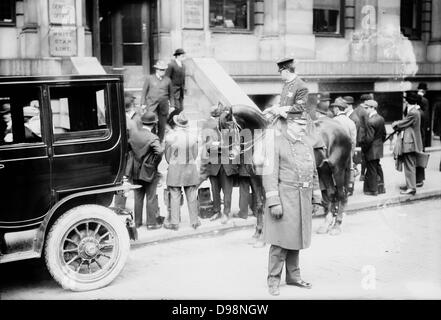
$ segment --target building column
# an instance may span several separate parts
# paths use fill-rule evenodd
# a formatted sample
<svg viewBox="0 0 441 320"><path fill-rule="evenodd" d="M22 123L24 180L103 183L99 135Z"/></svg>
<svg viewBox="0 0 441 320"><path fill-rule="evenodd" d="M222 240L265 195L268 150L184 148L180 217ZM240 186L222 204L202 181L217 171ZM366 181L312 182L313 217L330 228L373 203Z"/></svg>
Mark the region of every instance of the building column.
<svg viewBox="0 0 441 320"><path fill-rule="evenodd" d="M259 49L259 60L274 60L281 56L281 47L279 35L279 5L277 0L264 0L263 5L264 16L263 17L263 28L262 33L260 38Z"/></svg>
<svg viewBox="0 0 441 320"><path fill-rule="evenodd" d="M172 22L172 18L174 18L171 13L176 1L168 0L162 0L158 2L158 14L159 22L158 20L159 25L158 54L159 59L165 59L169 57L172 53L172 36L171 38L172 24L175 22Z"/></svg>
<svg viewBox="0 0 441 320"><path fill-rule="evenodd" d="M19 35L20 43L20 58L36 58L40 57L40 41L38 23L38 17L40 9L39 6L39 2L34 0L23 0L23 6L24 16L22 29Z"/></svg>
<svg viewBox="0 0 441 320"><path fill-rule="evenodd" d="M434 63L441 63L441 2L438 0L432 0L431 21L431 28L430 39L429 43L427 47L427 61Z"/></svg>

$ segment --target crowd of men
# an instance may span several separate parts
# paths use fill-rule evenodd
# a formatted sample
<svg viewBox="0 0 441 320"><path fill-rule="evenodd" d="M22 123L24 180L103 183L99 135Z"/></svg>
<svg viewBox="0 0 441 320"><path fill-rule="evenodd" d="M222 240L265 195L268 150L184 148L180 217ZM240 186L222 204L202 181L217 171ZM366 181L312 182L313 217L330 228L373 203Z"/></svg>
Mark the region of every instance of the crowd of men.
<svg viewBox="0 0 441 320"><path fill-rule="evenodd" d="M159 60L154 66L155 73L147 77L143 87L140 110L135 107L133 95L126 91L125 100L129 149L127 160L126 175L130 181L142 187L135 190L135 204L134 209L136 228L141 226L145 198L147 217L146 225L148 229L164 228L178 231L181 218L180 211L185 193L191 225L196 230L201 224L198 214L198 188L205 179L210 179L213 201L213 220L219 219L226 224L231 217L231 203L233 186L237 183L240 187L239 212L237 217L247 219L249 205L257 219L256 237L262 245L266 243L271 244L269 255L268 286L270 294L277 295L283 266L286 266L286 284L311 289L311 284L300 279L299 251L310 246L313 205L321 197L315 158L315 152L322 152L326 158L326 144L310 125L316 120L332 118L342 128L350 141L350 183L345 191L350 196L353 192L355 177L360 174L364 194L374 197L385 192L383 171L380 161L383 156L383 143L396 133L397 137L394 152L397 170L404 168L406 183L401 189L401 194L416 194L416 188L423 185L427 156L424 152L425 138L431 131L427 129L428 105L424 96L427 86L420 83L419 93L405 92L403 102L404 119L392 123L393 133L387 137L384 118L378 113L379 105L372 94L362 94L356 107L354 96L339 96L332 102L329 93L319 93L316 107L308 110L306 104L308 93L305 83L295 74L295 63L293 58L280 59L277 63L283 82L283 87L279 103L264 112L276 115L273 126L279 133L274 144L266 147L272 150L274 168L272 172L259 178L252 163L238 163L232 158L226 161L222 149L222 136L219 129L220 108L213 106L210 118L205 121L202 129L210 130L216 134L205 136L200 149L199 137L191 129L183 108L185 87L184 50L179 49L174 52L175 58L168 65ZM159 211L157 188L161 176L158 172L158 166L164 155L168 166L164 196L167 203L167 218L165 222ZM215 161L205 161L198 167L197 161L200 150L214 152ZM332 234L339 234L342 216L339 215ZM223 209L221 212L221 190L223 194Z"/></svg>

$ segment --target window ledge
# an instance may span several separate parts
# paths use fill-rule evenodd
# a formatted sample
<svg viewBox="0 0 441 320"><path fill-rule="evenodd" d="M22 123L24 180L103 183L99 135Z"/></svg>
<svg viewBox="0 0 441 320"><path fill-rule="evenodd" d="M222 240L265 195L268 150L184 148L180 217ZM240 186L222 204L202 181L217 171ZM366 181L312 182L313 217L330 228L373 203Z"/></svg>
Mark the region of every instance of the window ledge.
<svg viewBox="0 0 441 320"><path fill-rule="evenodd" d="M344 35L342 34L326 33L315 33L313 34L317 37L330 38L344 38Z"/></svg>
<svg viewBox="0 0 441 320"><path fill-rule="evenodd" d="M252 34L255 32L252 30L242 29L238 29L220 28L210 28L210 31L213 33L239 34Z"/></svg>

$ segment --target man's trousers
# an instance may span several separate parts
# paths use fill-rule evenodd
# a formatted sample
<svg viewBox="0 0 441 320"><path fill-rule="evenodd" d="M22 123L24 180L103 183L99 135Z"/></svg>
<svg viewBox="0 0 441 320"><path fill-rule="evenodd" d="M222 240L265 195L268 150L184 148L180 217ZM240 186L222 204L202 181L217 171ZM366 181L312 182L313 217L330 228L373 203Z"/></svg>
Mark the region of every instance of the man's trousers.
<svg viewBox="0 0 441 320"><path fill-rule="evenodd" d="M190 219L190 224L193 225L198 222L198 203L197 199L198 187L196 186L183 186L187 202ZM170 224L178 225L179 223L180 214L181 192L181 187L174 187L168 186L171 198L170 203L171 216L170 220Z"/></svg>
<svg viewBox="0 0 441 320"><path fill-rule="evenodd" d="M216 214L220 213L221 209L221 202L220 193L222 189L224 198L224 208L223 213L228 216L231 211L231 200L234 180L233 182L233 176L227 176L223 166L221 166L217 176L210 176L210 180L212 188L213 201L213 205L214 213Z"/></svg>
<svg viewBox="0 0 441 320"><path fill-rule="evenodd" d="M286 273L286 282L296 282L302 279L300 278L299 257L299 250L291 250L280 247L276 245L270 245L269 253L268 275L267 280L268 286L278 285L280 284L281 276L283 270L283 266L285 265Z"/></svg>
<svg viewBox="0 0 441 320"><path fill-rule="evenodd" d="M416 156L415 152L410 152L412 153L404 153L403 156L403 164L407 188L410 189L416 190Z"/></svg>
<svg viewBox="0 0 441 320"><path fill-rule="evenodd" d="M250 206L253 212L257 218L258 211L263 208L263 187L261 181L261 176L240 176L239 179L240 194L239 201L239 206L240 210L239 213L239 217L243 218L247 218L248 214L248 206ZM252 192L252 201L250 201L249 187L251 186Z"/></svg>
<svg viewBox="0 0 441 320"><path fill-rule="evenodd" d="M158 181L158 178L156 178L151 182L146 182L142 180L134 180L133 183L136 184L141 185L142 188L134 189L134 200L135 204L134 207L135 223L136 227L140 227L142 224L142 218L144 198L145 196L146 200L147 225L153 225L157 223L156 218L159 213L158 199L156 193Z"/></svg>
<svg viewBox="0 0 441 320"><path fill-rule="evenodd" d="M382 168L380 163L380 159L374 159L376 160L372 160L366 161L366 170L363 188L364 193L365 192L369 192L378 193L379 191L379 185L384 185L384 177Z"/></svg>

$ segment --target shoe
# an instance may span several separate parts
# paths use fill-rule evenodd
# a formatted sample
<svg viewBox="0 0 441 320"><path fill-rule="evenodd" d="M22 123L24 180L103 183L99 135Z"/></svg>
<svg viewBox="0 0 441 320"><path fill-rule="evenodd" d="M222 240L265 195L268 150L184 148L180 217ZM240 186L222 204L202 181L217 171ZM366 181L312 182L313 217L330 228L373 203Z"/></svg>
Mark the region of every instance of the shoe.
<svg viewBox="0 0 441 320"><path fill-rule="evenodd" d="M329 229L330 231L331 225L326 222L324 222L316 231L317 234L324 234L328 233Z"/></svg>
<svg viewBox="0 0 441 320"><path fill-rule="evenodd" d="M274 295L272 296L276 296L280 295L280 291L278 286L274 285L275 286L269 286L268 288L269 294Z"/></svg>
<svg viewBox="0 0 441 320"><path fill-rule="evenodd" d="M407 190L408 189L406 185L402 186L400 186L399 189L402 190Z"/></svg>
<svg viewBox="0 0 441 320"><path fill-rule="evenodd" d="M201 227L201 223L199 220L198 222L192 225L192 227L196 230L200 225Z"/></svg>
<svg viewBox="0 0 441 320"><path fill-rule="evenodd" d="M175 224L164 224L163 228L164 227L166 229L177 231L179 228L179 226Z"/></svg>
<svg viewBox="0 0 441 320"><path fill-rule="evenodd" d="M290 285L299 287L307 289L311 289L312 288L312 284L304 281L300 279L301 280L295 281L290 281L285 283L288 285Z"/></svg>
<svg viewBox="0 0 441 320"><path fill-rule="evenodd" d="M162 224L154 224L152 225L147 225L147 229L152 230L158 229L162 228Z"/></svg>
<svg viewBox="0 0 441 320"><path fill-rule="evenodd" d="M224 224L229 223L227 222L231 219L230 218L228 215L224 214L223 214L221 219L221 223Z"/></svg>
<svg viewBox="0 0 441 320"><path fill-rule="evenodd" d="M377 196L378 194L378 192L374 192L364 191L363 193L366 195L373 196Z"/></svg>
<svg viewBox="0 0 441 320"><path fill-rule="evenodd" d="M233 214L232 217L235 218L246 219L249 217L247 216L242 216L239 214Z"/></svg>
<svg viewBox="0 0 441 320"><path fill-rule="evenodd" d="M161 224L162 225L164 223L165 217L161 216L157 216L156 218L157 224Z"/></svg>
<svg viewBox="0 0 441 320"><path fill-rule="evenodd" d="M333 224L335 225L330 229L329 234L335 236L341 234L341 228L340 223L335 223L337 224Z"/></svg>
<svg viewBox="0 0 441 320"><path fill-rule="evenodd" d="M408 188L407 190L401 191L400 190L400 194L407 195L409 194L414 195L416 194L416 190Z"/></svg>
<svg viewBox="0 0 441 320"><path fill-rule="evenodd" d="M221 218L222 216L222 214L220 213L215 213L210 219L210 221L214 221Z"/></svg>
<svg viewBox="0 0 441 320"><path fill-rule="evenodd" d="M423 187L424 183L425 182L418 182L420 183L416 183L416 187Z"/></svg>

